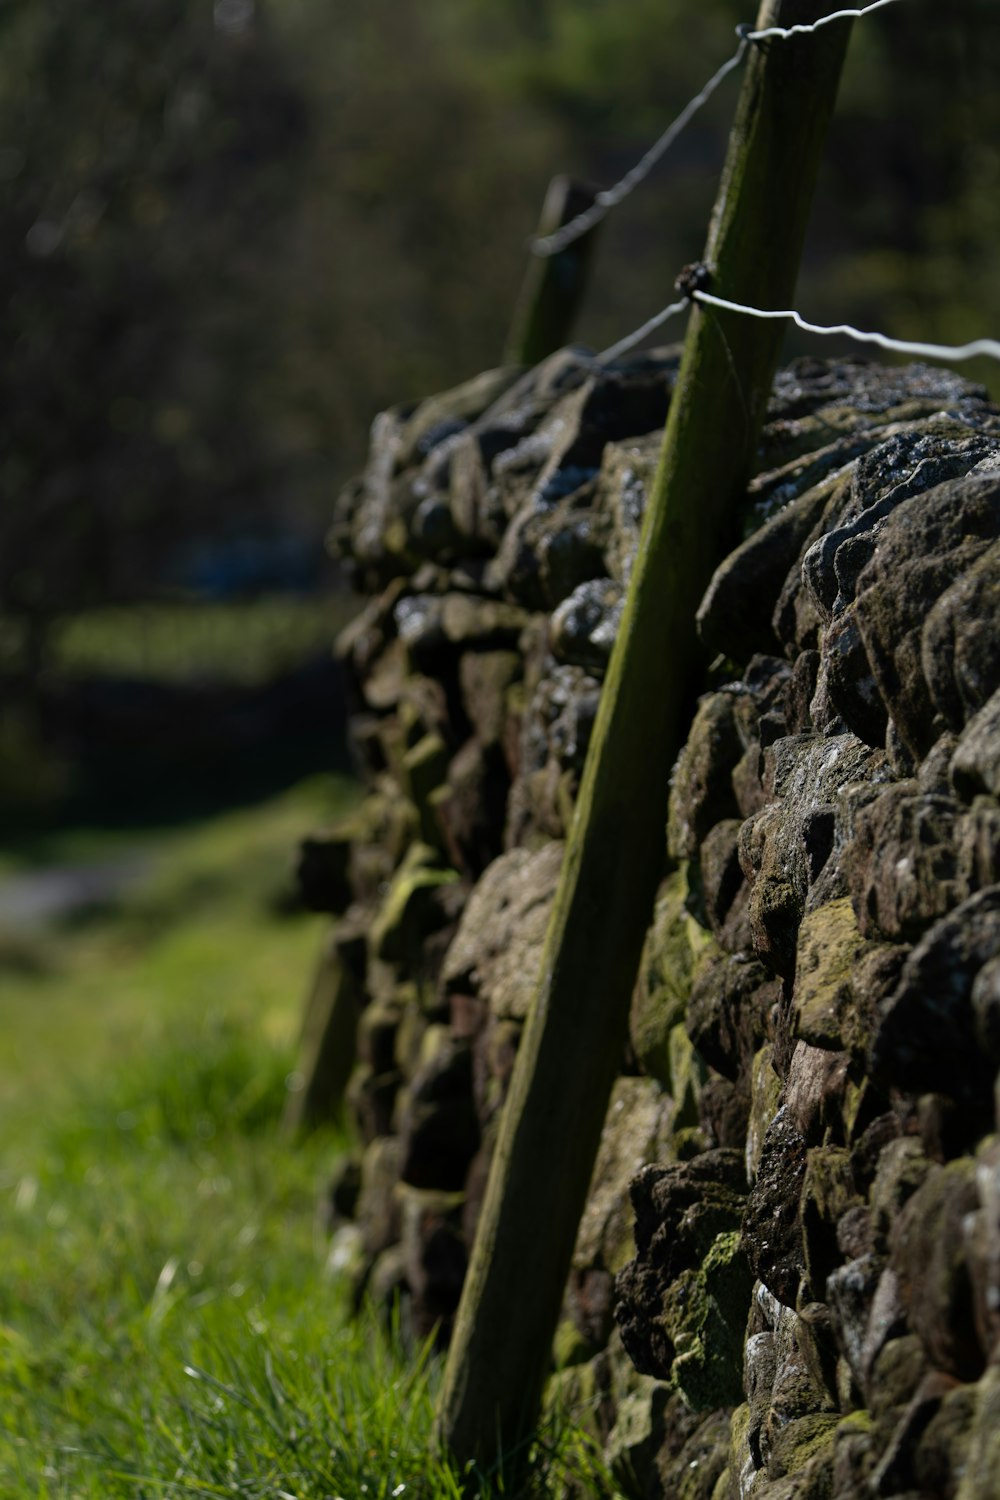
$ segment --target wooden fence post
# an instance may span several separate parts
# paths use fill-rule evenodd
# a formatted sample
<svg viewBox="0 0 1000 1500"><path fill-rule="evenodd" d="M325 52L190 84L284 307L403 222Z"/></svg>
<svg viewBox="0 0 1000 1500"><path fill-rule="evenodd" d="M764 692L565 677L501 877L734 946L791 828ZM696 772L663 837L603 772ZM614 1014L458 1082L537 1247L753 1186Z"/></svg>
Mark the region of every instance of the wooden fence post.
<svg viewBox="0 0 1000 1500"><path fill-rule="evenodd" d="M663 862L669 776L697 684L701 658L694 623L697 604L731 536L734 513L750 473L781 342L781 326L694 305L622 625L606 679L546 943L538 991L524 1032L440 1395L437 1418L438 1441L461 1463L495 1464L499 1449L523 1451L537 1417L561 1302L612 1084L621 1064L631 992ZM793 293L814 183L850 31L846 20L804 37L751 47L705 257L713 291L730 299L766 308L787 306ZM762 0L757 27L813 22L830 11L828 0Z"/></svg>
<svg viewBox="0 0 1000 1500"><path fill-rule="evenodd" d="M585 293L598 227L593 226L561 251L549 256L531 255L516 307L505 355L505 363L532 366L570 341L574 324ZM560 174L551 180L544 202L537 233L540 238L551 234L591 207L595 200L595 190Z"/></svg>

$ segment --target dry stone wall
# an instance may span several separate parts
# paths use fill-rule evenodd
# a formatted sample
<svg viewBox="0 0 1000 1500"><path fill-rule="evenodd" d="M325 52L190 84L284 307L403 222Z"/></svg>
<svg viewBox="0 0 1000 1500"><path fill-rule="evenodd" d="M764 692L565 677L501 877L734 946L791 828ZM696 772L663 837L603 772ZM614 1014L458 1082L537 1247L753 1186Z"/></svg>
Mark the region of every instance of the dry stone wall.
<svg viewBox="0 0 1000 1500"><path fill-rule="evenodd" d="M717 571L700 609L705 685L674 773L662 881L632 1004L630 1035L569 1277L548 1394L592 1425L628 1495L703 1500L1000 1495L1000 1178L996 1086L1000 1057L1000 415L980 391L946 371L804 361L779 374L734 547ZM354 821L306 841L302 886L311 904L339 915L308 1022L302 1117L330 1110L343 1086L364 1147L331 1186L332 1261L375 1297L403 1296L415 1331L449 1333L535 974L584 757L630 571L678 360L670 349L604 367L566 350L527 374L503 370L375 422L368 470L340 501L334 535L369 603L339 642L353 697L352 736L370 791Z"/></svg>

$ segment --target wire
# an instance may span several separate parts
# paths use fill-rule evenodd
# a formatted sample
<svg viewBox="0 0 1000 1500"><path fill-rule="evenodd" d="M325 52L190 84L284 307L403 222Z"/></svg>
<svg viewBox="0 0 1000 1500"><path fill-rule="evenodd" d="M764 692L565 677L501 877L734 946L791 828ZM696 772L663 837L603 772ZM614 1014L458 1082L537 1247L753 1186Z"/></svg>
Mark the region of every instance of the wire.
<svg viewBox="0 0 1000 1500"><path fill-rule="evenodd" d="M794 310L763 310L730 301L705 291L695 291L692 299L727 311L767 320L790 320L805 332L825 336L843 336L861 343L873 344L888 351L959 362L979 357L985 357L1000 360L1000 341L984 338L959 346L938 345L926 342L898 340L877 332L859 330L850 325L823 326L810 323Z"/></svg>
<svg viewBox="0 0 1000 1500"><path fill-rule="evenodd" d="M859 19L890 4L898 3L898 0L873 0L873 3L857 8L844 9L825 16L813 23L805 24L797 24L787 28L779 27L771 27L756 31L744 31L740 27L737 32L749 41L755 42L772 38L783 39L814 33L823 27L837 21L847 19Z"/></svg>
<svg viewBox="0 0 1000 1500"><path fill-rule="evenodd" d="M651 318L639 328L619 341L595 357L598 363L610 362L622 354L627 352L655 330L688 307L690 299L686 298L669 306Z"/></svg>
<svg viewBox="0 0 1000 1500"><path fill-rule="evenodd" d="M532 253L546 258L559 253L599 222L640 184L730 73L742 64L749 44L770 39L783 39L812 33L835 21L860 18L900 0L874 0L870 5L840 10L809 24L798 24L788 28L773 27L754 32L744 25L737 28L739 44L735 52L717 71L631 170L613 186L598 193L592 205L550 235L535 237L531 242Z"/></svg>
<svg viewBox="0 0 1000 1500"><path fill-rule="evenodd" d="M740 65L748 47L748 39L742 37L736 51L720 68L634 167L615 185L597 194L594 204L552 234L534 239L530 244L534 254L545 257L559 253L604 217L639 185L682 132L691 119L713 94L728 74Z"/></svg>

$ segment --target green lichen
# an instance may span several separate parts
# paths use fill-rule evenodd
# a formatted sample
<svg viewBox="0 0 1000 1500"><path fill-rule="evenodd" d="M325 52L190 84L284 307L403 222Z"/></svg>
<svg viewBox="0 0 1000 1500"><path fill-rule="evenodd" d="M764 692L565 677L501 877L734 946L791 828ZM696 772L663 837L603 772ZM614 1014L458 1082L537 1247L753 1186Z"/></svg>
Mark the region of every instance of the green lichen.
<svg viewBox="0 0 1000 1500"><path fill-rule="evenodd" d="M793 1000L797 1037L813 1046L841 1050L862 1047L866 1039L858 1016L851 980L857 959L864 945L850 898L843 898L824 905L804 916L799 932L795 987Z"/></svg>
<svg viewBox="0 0 1000 1500"><path fill-rule="evenodd" d="M683 1023L697 965L703 954L715 950L714 939L691 916L687 909L689 889L686 871L682 869L670 876L661 887L643 953L631 1010L630 1031L633 1048L645 1072L668 1087L672 1086L670 1040L674 1028Z"/></svg>
<svg viewBox="0 0 1000 1500"><path fill-rule="evenodd" d="M769 1479L798 1474L810 1464L816 1469L832 1469L835 1432L842 1420L837 1413L815 1413L788 1423L776 1436L768 1456L767 1471Z"/></svg>
<svg viewBox="0 0 1000 1500"><path fill-rule="evenodd" d="M676 1351L672 1368L672 1380L694 1410L712 1410L738 1402L742 1396L742 1350L753 1280L741 1243L738 1229L718 1234L700 1265L682 1273L667 1291L663 1315Z"/></svg>
<svg viewBox="0 0 1000 1500"><path fill-rule="evenodd" d="M455 870L441 867L436 851L426 844L418 843L413 845L393 878L382 906L372 924L369 936L370 949L374 957L388 963L403 963L432 928L433 894L443 886L455 883L460 878Z"/></svg>

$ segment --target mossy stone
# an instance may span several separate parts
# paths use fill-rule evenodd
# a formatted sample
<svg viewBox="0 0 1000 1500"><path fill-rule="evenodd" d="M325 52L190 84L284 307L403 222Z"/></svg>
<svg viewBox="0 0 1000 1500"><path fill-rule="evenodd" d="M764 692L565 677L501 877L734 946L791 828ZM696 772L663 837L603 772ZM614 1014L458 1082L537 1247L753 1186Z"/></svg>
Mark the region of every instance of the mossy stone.
<svg viewBox="0 0 1000 1500"><path fill-rule="evenodd" d="M809 1465L829 1470L830 1488L832 1483L835 1432L841 1421L838 1413L815 1413L789 1422L775 1437L768 1456L767 1473L769 1480L797 1474ZM819 1474L815 1474L808 1493L817 1496L821 1493L819 1486Z"/></svg>
<svg viewBox="0 0 1000 1500"><path fill-rule="evenodd" d="M955 1500L1000 1500L1000 1367L992 1366L985 1373L977 1386L976 1410L972 1422Z"/></svg>
<svg viewBox="0 0 1000 1500"><path fill-rule="evenodd" d="M440 734L424 734L403 756L402 767L404 785L411 801L416 808L419 820L421 837L429 846L439 849L443 846L440 825L432 801L432 794L446 782L449 760L448 748Z"/></svg>
<svg viewBox="0 0 1000 1500"><path fill-rule="evenodd" d="M864 1050L867 1037L858 1015L852 987L852 974L864 941L859 931L851 900L843 898L828 903L805 915L799 929L793 1005L795 1016L795 1036L813 1046L835 1050Z"/></svg>
<svg viewBox="0 0 1000 1500"><path fill-rule="evenodd" d="M459 880L456 870L442 867L435 850L422 842L412 846L391 882L385 899L371 926L369 937L370 950L373 956L387 963L403 963L419 946L420 940L438 925L433 897L438 890Z"/></svg>
<svg viewBox="0 0 1000 1500"><path fill-rule="evenodd" d="M593 1351L588 1341L581 1333L571 1318L563 1318L557 1328L553 1344L553 1362L558 1372L586 1363Z"/></svg>
<svg viewBox="0 0 1000 1500"><path fill-rule="evenodd" d="M669 1385L651 1379L643 1383L643 1388L625 1397L618 1406L615 1424L605 1446L605 1458L616 1480L630 1493L649 1495L656 1471L656 1459L663 1440L663 1419L672 1393Z"/></svg>
<svg viewBox="0 0 1000 1500"><path fill-rule="evenodd" d="M766 1043L754 1055L751 1072L751 1102L746 1141L746 1159L748 1179L752 1182L756 1177L766 1134L778 1110L783 1083L774 1069L774 1048L772 1043Z"/></svg>
<svg viewBox="0 0 1000 1500"><path fill-rule="evenodd" d="M664 1300L664 1319L676 1350L671 1371L674 1383L695 1410L708 1411L736 1403L742 1396L742 1359L743 1339L752 1290L752 1275L740 1242L739 1230L718 1234L701 1264L682 1273L670 1286Z"/></svg>
<svg viewBox="0 0 1000 1500"><path fill-rule="evenodd" d="M682 868L663 881L655 906L653 921L647 937L631 1007L630 1032L633 1049L644 1071L671 1087L670 1036L674 1028L683 1022L696 968L702 954L715 951L714 938L692 918L687 909L689 888L686 872Z"/></svg>
<svg viewBox="0 0 1000 1500"><path fill-rule="evenodd" d="M668 1077L667 1084L675 1104L674 1129L693 1128L699 1125L699 1100L706 1073L705 1065L694 1048L683 1023L679 1023L671 1028L667 1036Z"/></svg>

